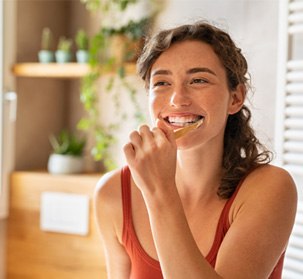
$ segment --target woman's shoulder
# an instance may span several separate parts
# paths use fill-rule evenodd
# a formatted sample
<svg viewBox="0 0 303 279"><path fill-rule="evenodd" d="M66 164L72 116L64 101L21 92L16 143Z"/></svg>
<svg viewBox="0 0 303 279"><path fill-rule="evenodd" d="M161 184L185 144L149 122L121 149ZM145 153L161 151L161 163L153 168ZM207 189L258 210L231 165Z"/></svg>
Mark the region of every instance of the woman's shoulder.
<svg viewBox="0 0 303 279"><path fill-rule="evenodd" d="M291 175L283 168L268 164L259 167L250 172L245 178L242 183L233 206L233 216L235 217L236 213L242 208L251 208L252 211L259 204L263 204L264 210L278 208L288 210L292 207L295 211L297 200L297 189L294 181Z"/></svg>
<svg viewBox="0 0 303 279"><path fill-rule="evenodd" d="M280 167L268 164L266 164L256 168L247 175L243 182L243 188L247 188L248 191L263 191L277 191L296 191L296 187L294 181L288 171Z"/></svg>
<svg viewBox="0 0 303 279"><path fill-rule="evenodd" d="M102 175L97 184L95 188L95 191L94 196L95 200L98 204L109 205L114 205L119 199L121 202L121 169L117 169L106 173Z"/></svg>
<svg viewBox="0 0 303 279"><path fill-rule="evenodd" d="M121 182L121 169L118 169L107 173L101 176L95 188L94 197L94 207L97 224L100 231L104 236L109 235L116 234L116 235L121 243L122 227L122 205Z"/></svg>

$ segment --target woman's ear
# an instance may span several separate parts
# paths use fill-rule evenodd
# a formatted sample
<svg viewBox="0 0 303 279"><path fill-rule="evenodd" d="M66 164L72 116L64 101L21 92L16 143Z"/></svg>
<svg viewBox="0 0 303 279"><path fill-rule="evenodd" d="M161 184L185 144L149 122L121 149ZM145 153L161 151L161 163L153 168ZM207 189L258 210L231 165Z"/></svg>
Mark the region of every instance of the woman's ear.
<svg viewBox="0 0 303 279"><path fill-rule="evenodd" d="M235 90L231 91L231 95L229 107L228 113L231 115L237 113L242 107L244 103L246 95L246 88L244 84L239 84Z"/></svg>

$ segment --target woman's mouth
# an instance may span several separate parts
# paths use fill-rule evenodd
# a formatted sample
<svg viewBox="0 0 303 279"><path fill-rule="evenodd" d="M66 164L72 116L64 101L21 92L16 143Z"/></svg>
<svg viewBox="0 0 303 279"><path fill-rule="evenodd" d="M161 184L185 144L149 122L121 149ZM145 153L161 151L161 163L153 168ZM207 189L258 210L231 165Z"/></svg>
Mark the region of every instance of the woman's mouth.
<svg viewBox="0 0 303 279"><path fill-rule="evenodd" d="M204 118L202 115L188 115L184 116L168 116L163 119L169 124L175 127L184 127L195 124L197 122Z"/></svg>

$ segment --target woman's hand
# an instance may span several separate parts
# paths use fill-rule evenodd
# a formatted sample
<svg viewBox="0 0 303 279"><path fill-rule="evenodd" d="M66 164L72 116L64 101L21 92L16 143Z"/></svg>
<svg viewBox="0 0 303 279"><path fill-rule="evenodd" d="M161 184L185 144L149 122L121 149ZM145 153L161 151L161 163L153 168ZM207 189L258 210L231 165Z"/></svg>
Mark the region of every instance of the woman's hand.
<svg viewBox="0 0 303 279"><path fill-rule="evenodd" d="M168 129L163 122L163 120L158 120L157 127L151 129L146 125L140 126L139 131L135 131L130 134L130 142L124 146L124 152L135 183L142 192L145 193L153 194L157 191L167 190L168 186L175 185L176 159L176 155L177 149L176 144L172 130Z"/></svg>

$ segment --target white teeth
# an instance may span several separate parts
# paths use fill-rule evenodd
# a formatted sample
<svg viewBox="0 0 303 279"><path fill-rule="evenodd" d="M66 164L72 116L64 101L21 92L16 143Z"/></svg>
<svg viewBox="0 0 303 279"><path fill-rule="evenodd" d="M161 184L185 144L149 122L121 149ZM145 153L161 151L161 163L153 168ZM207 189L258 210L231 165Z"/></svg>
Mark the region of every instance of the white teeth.
<svg viewBox="0 0 303 279"><path fill-rule="evenodd" d="M196 122L200 120L201 118L201 116L168 116L167 119L169 123L174 125L177 126L184 127L190 125L191 125Z"/></svg>

